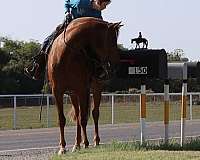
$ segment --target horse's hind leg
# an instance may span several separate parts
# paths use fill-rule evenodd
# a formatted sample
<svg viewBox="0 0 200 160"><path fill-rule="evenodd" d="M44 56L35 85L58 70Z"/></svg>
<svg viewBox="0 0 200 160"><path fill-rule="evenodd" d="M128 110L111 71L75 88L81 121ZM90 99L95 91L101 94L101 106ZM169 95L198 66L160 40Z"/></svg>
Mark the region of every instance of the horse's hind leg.
<svg viewBox="0 0 200 160"><path fill-rule="evenodd" d="M95 128L94 133L94 137L93 142L94 140L94 146L100 145L99 144L100 140L98 127L99 113L99 109L101 98L101 91L96 89L96 87L93 92L93 96L94 104L92 111L92 114L94 122Z"/></svg>
<svg viewBox="0 0 200 160"><path fill-rule="evenodd" d="M88 119L89 118L90 106L89 100L90 98L89 90L85 91L87 92L81 94L80 96L79 94L80 110L80 116L79 123L81 124L83 139L83 143L85 148L88 148L89 144L89 142L87 138L86 128Z"/></svg>
<svg viewBox="0 0 200 160"><path fill-rule="evenodd" d="M79 103L77 95L73 94L71 96L70 94L71 101L74 108L74 113L73 113L74 115L72 116L76 116L73 118L76 120L77 128L76 136L75 140L75 144L72 150L72 152L76 151L78 148L78 150L80 149L81 137L81 126L79 122Z"/></svg>
<svg viewBox="0 0 200 160"><path fill-rule="evenodd" d="M58 153L59 154L63 154L67 151L66 150L65 148L66 144L64 136L64 129L66 122L66 121L63 110L63 93L58 92L57 90L53 89L53 95L54 95L57 108L58 115L58 119L60 130L60 141L59 146L60 144L60 149Z"/></svg>

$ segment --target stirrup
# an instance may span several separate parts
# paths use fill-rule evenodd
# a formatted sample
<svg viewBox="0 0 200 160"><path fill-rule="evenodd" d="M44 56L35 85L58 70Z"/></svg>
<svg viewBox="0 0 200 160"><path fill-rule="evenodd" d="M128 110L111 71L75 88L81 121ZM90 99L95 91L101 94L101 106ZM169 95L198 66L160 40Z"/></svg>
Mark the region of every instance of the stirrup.
<svg viewBox="0 0 200 160"><path fill-rule="evenodd" d="M24 74L31 79L32 79L32 77L29 71L28 70L27 66L25 69L24 67Z"/></svg>
<svg viewBox="0 0 200 160"><path fill-rule="evenodd" d="M25 68L24 70L24 74L30 78L31 79L37 80L39 79L35 77L35 76L37 69L38 67L39 69L39 64L35 63L34 63L32 68L30 71L29 68L30 66Z"/></svg>

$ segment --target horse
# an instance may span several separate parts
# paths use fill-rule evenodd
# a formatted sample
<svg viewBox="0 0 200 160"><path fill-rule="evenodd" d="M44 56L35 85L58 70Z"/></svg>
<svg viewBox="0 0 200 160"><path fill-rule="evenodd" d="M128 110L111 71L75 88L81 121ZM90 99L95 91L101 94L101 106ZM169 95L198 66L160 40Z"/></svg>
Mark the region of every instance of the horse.
<svg viewBox="0 0 200 160"><path fill-rule="evenodd" d="M82 135L84 147L86 148L90 145L87 136L86 128L90 110L90 90L92 82L92 78L94 77L96 69L100 66L106 66L107 72L112 71L116 64L119 63L120 56L117 47L117 40L120 27L121 27L120 22L116 23L112 23L106 22L100 19L89 17L84 17L82 18L78 18L72 21L68 26L55 40L48 56L47 68L49 83L51 87L52 93L55 99L55 103L57 108L58 115L58 119L60 131L60 149L58 154L62 154L66 152L65 148L66 144L64 134L64 127L66 123L65 116L63 112L63 96L66 91L70 91L73 93L71 97L73 103L78 103L73 105L75 112L76 122L77 126L75 142L73 150L80 149L81 137L81 132L82 130ZM97 91L97 96L100 92ZM96 115L94 112L94 116Z"/></svg>
<svg viewBox="0 0 200 160"><path fill-rule="evenodd" d="M148 44L148 40L144 38L133 38L135 39L131 39L131 43L133 43L135 40L136 44L135 50L136 49L140 48L140 43L143 43L143 48L146 48L147 50Z"/></svg>

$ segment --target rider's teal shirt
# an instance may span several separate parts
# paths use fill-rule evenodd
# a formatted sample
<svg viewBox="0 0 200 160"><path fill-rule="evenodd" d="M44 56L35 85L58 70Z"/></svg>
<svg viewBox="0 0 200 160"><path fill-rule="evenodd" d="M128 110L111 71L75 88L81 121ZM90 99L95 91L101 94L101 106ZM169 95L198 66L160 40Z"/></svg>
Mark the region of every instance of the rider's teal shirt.
<svg viewBox="0 0 200 160"><path fill-rule="evenodd" d="M65 0L65 9L67 12L67 5L69 2L69 5L72 9L72 14L74 18L85 17L90 17L101 18L102 20L101 11L96 10L92 8L91 1L92 0Z"/></svg>

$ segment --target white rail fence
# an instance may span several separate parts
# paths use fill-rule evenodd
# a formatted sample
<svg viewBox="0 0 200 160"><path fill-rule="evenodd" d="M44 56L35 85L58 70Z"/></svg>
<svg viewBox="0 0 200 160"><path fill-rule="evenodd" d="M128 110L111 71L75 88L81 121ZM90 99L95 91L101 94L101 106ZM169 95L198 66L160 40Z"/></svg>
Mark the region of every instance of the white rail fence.
<svg viewBox="0 0 200 160"><path fill-rule="evenodd" d="M41 93L36 95L0 95L0 129L10 129L29 128L33 128L31 127L27 127L23 124L28 123L30 124L35 122L33 121L38 121L38 117L40 109L40 104L41 98L43 105L43 122L44 122L42 126L38 125L34 126L33 127L52 127L54 114L56 115L56 111L52 97L52 95L48 94L42 95ZM102 99L100 110L101 115L106 115L102 117L102 123L104 124L124 123L139 122L139 104L140 94L115 94L112 93L108 94L103 94ZM164 102L164 93L148 93L147 96L147 121L162 121L164 116L163 114ZM200 119L200 93L187 93L187 120ZM170 93L170 121L176 120L180 120L181 97L181 93ZM65 96L64 101L65 104L71 105L68 96ZM6 120L11 121L10 124L7 124ZM159 116L155 117L156 112ZM37 111L33 110L37 107ZM25 117L22 119L20 118Z"/></svg>

